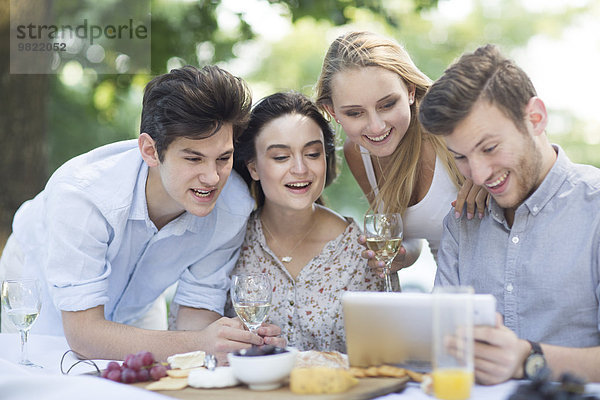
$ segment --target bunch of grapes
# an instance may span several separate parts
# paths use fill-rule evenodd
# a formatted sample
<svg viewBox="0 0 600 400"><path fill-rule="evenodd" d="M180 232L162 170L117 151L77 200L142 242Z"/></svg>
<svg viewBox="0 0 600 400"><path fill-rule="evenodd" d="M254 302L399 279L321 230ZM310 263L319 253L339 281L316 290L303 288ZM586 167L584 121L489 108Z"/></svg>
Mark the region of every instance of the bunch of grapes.
<svg viewBox="0 0 600 400"><path fill-rule="evenodd" d="M151 352L143 351L136 354L131 354L127 355L121 366L118 362L112 361L107 365L106 369L102 372L101 376L116 382L130 383L150 381L148 380L158 380L167 375L168 364L156 362Z"/></svg>

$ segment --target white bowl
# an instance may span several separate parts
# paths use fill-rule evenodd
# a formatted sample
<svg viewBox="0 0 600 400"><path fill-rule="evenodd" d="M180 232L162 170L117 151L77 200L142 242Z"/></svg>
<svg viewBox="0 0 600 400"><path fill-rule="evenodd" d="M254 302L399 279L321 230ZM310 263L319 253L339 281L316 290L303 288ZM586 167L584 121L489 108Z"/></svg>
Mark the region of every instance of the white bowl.
<svg viewBox="0 0 600 400"><path fill-rule="evenodd" d="M251 390L272 390L281 386L290 373L294 366L298 350L288 346L285 353L265 355L263 356L243 356L230 353L227 355L229 363L232 368L234 376L242 382L248 385Z"/></svg>

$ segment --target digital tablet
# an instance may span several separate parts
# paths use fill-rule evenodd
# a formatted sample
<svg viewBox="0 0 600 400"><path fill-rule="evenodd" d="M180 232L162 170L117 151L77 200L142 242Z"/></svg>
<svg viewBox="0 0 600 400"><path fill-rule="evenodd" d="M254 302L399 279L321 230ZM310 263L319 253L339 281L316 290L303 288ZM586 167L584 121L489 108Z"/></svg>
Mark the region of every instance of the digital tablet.
<svg viewBox="0 0 600 400"><path fill-rule="evenodd" d="M429 293L393 293L371 292L346 292L342 298L347 350L350 365L361 367L385 364L405 366L418 371L427 371L431 370L432 350L432 329L433 295ZM483 294L474 294L474 325L495 325L496 300L493 295Z"/></svg>

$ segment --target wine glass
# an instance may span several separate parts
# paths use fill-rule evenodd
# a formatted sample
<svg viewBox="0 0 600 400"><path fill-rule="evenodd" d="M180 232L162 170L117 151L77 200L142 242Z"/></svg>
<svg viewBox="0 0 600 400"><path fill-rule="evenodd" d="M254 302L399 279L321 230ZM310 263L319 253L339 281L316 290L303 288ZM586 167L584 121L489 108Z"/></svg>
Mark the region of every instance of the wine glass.
<svg viewBox="0 0 600 400"><path fill-rule="evenodd" d="M386 292L393 292L390 275L390 267L393 260L401 247L403 235L403 225L400 213L374 213L372 214L366 214L364 220L364 233L366 236L366 245L368 249L374 251L376 260L380 261L384 261L385 265L383 269L385 281L384 282Z"/></svg>
<svg viewBox="0 0 600 400"><path fill-rule="evenodd" d="M21 342L21 355L19 363L26 366L42 368L42 367L33 363L28 359L27 346L28 334L31 327L38 317L41 307L41 302L39 284L37 280L33 279L20 279L18 280L6 280L2 282L1 291L1 301L4 312L4 314L20 332Z"/></svg>
<svg viewBox="0 0 600 400"><path fill-rule="evenodd" d="M270 280L267 274L242 274L232 276L232 285L230 291L231 299L235 312L249 330L254 333L265 320L271 307L272 292L272 288Z"/></svg>

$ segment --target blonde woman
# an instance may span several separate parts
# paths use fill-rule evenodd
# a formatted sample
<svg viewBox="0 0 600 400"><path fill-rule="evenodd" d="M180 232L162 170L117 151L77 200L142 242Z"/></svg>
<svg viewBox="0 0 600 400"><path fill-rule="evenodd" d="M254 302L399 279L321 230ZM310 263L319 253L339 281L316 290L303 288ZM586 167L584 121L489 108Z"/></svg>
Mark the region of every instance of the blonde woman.
<svg viewBox="0 0 600 400"><path fill-rule="evenodd" d="M486 193L465 180L456 166L452 155L440 138L426 133L421 127L417 119L419 103L432 81L416 67L408 54L397 42L370 32L351 32L337 38L329 47L317 85L317 105L328 112L343 128L347 136L344 148L345 157L351 171L374 210L403 213L404 223L404 247L394 261L393 271L412 265L420 254L422 239L426 239L435 259L442 232L442 220L456 203L455 217L461 217L464 202L468 199L467 218L473 218L476 204L481 218ZM373 251L365 251L364 256L372 259ZM378 268L383 268L383 262L372 264ZM462 185L461 194L457 196Z"/></svg>

